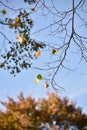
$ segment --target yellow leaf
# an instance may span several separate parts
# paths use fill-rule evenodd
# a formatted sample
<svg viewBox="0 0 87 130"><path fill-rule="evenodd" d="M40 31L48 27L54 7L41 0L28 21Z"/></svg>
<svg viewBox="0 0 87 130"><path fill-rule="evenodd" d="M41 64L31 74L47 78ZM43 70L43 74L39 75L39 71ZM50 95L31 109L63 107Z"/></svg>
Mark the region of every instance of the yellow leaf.
<svg viewBox="0 0 87 130"><path fill-rule="evenodd" d="M23 45L27 42L26 41L23 37L19 36L15 37L18 39L22 46Z"/></svg>
<svg viewBox="0 0 87 130"><path fill-rule="evenodd" d="M35 80L36 85L37 84L38 84L40 80L37 78Z"/></svg>
<svg viewBox="0 0 87 130"><path fill-rule="evenodd" d="M17 16L15 19L15 23L18 23L20 20L21 19Z"/></svg>

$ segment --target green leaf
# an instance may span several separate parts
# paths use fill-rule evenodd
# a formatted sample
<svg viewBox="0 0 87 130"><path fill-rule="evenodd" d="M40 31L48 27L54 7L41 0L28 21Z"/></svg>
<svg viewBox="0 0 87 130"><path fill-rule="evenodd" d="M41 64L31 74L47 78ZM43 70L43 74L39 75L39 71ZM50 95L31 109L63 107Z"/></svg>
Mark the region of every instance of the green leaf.
<svg viewBox="0 0 87 130"><path fill-rule="evenodd" d="M42 75L40 74L38 74L37 77L37 79L41 80L42 79Z"/></svg>

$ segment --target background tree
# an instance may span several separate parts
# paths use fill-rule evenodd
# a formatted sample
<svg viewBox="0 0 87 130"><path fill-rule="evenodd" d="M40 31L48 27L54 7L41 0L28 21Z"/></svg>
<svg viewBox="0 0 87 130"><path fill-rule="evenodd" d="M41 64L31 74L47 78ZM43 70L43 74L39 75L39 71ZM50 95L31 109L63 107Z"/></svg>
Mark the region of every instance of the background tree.
<svg viewBox="0 0 87 130"><path fill-rule="evenodd" d="M25 0L24 2L28 4L29 6L28 11L27 8L21 8L17 9L9 7L9 2L7 1L4 2L6 3L0 2L0 4L2 7L1 14L3 14L3 17L1 17L0 22L1 27L3 25L9 29L15 31L17 40L19 40L19 42L13 42L7 37L3 31L0 32L1 36L5 38L2 41L0 53L1 55L1 59L0 68L9 69L10 73L15 75L15 73L19 72L23 69L26 68L26 69L30 68L33 61L32 59L36 56L36 57L40 56L41 51L39 50L42 48L47 47L44 49L48 50L53 57L51 59L48 57L49 61L46 63L44 67L41 67L41 63L39 66L32 66L32 68L35 68L41 70L45 70L47 75L48 76L42 76L42 78L44 77L45 80L48 85L52 85L53 88L59 87L56 81L56 76L61 68L69 71L73 71L75 68L73 69L69 67L69 62L67 61L71 61L70 56L76 54L75 56L80 58L78 62L84 61L87 62L87 38L86 34L87 28L87 19L86 21L87 13L87 8L86 6L87 2L86 0L82 0L74 1L76 0L71 0L69 6L64 8L58 8L57 4L61 4L59 5L62 6L62 2L58 3L54 0L50 0L49 3L45 0ZM54 37L55 35L57 38L57 43L49 43L46 41L42 43L35 40L31 38L31 29L33 25L33 21L31 17L32 16L32 12L36 12L35 16L36 15L41 12L43 14L44 18L48 17L48 21L46 26L32 33L32 35L35 34L42 32L40 31L48 30L48 34ZM7 10L3 9L3 7L13 12L16 12L17 15L13 18L9 18L9 17L5 15L8 13ZM83 29L84 31L84 37L83 35L81 30ZM2 48L3 44L4 43L5 46L3 50ZM38 51L40 53L34 53ZM5 43L9 42L6 45ZM56 57L53 56L56 55ZM40 17L41 19L41 14ZM79 23L77 22L80 21Z"/></svg>
<svg viewBox="0 0 87 130"><path fill-rule="evenodd" d="M24 130L30 130L28 129L37 130L44 130L44 128L47 130L51 129L52 130L69 130L71 127L71 130L80 130L87 126L87 115L82 113L82 110L79 106L77 109L75 102L71 101L67 98L66 97L62 98L59 98L56 93L48 93L48 98L43 98L36 101L36 100L29 96L25 98L21 92L20 95L18 97L18 101L14 101L14 99L9 97L8 98L8 102L2 102L0 103L4 105L6 110L4 111L0 111L0 129L3 130Z"/></svg>

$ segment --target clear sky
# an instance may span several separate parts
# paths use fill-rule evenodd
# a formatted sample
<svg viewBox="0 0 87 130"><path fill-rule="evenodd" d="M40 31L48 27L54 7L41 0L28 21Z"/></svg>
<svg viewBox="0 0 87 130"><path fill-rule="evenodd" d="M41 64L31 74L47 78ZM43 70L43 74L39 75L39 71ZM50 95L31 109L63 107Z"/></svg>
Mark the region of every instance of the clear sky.
<svg viewBox="0 0 87 130"><path fill-rule="evenodd" d="M43 85L43 81L38 85L35 84L34 81L38 72L37 70L30 69L26 71L27 70L24 70L20 73L15 76L17 77L13 77L13 76L8 73L10 72L0 69L0 99L4 101L6 101L8 96L15 98L16 98L19 93L22 92L23 92L25 96L31 95L31 96L36 98L40 97L44 97L46 96L46 92L56 92L50 87L46 89ZM69 73L64 72L66 71L61 71L57 77L56 78L59 84L65 88L65 92L59 93L57 94L60 96L68 96L78 104L76 105L82 107L83 111L87 113L87 63L86 65L83 61L81 64L77 64L78 58L78 57L74 55L74 57L71 57L69 58L73 60L72 65L73 66L75 66L76 70L76 71ZM46 22L51 20L50 19L41 17L41 14L37 13L39 14L35 14L35 12L32 16L32 17L34 20L34 24L35 24L33 29L32 32L34 32L42 26L42 27L49 24L49 23ZM59 42L57 38L58 37L54 37L47 35L47 31L35 34L32 34L31 38L32 37L36 39L41 41L56 42L56 43ZM29 8L27 4L22 3L21 0L18 1L14 0L13 2L10 0L9 5L9 6L14 7L20 7L20 8L24 6L28 8ZM43 62L46 61L47 57L47 54L42 51L41 57L40 57L33 63L37 66L39 62ZM68 0L66 3L66 7L63 3L65 2L61 1L57 7L59 8L63 8L63 9L67 7L69 8L71 7L71 3L69 1L71 1L72 0ZM12 36L12 33L7 34L10 36L13 41L15 38L13 34ZM82 30L81 34L85 35L87 33ZM9 11L11 10L8 10L8 15L11 16L12 16L10 12ZM13 17L15 17L15 15L17 14L13 13ZM79 20L75 21L79 23ZM2 26L2 30L3 32L3 28ZM2 9L1 5L0 8ZM5 31L6 33L6 28ZM44 72L39 72L42 73ZM78 1L80 0L76 0ZM2 41L2 38L1 39Z"/></svg>

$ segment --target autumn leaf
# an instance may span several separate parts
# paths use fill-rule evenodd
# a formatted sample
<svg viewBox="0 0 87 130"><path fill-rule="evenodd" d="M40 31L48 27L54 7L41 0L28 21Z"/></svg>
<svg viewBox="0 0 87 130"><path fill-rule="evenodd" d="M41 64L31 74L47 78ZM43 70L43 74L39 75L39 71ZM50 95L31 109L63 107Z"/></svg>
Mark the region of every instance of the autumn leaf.
<svg viewBox="0 0 87 130"><path fill-rule="evenodd" d="M26 41L23 37L19 36L15 37L18 39L22 46L23 45L27 42Z"/></svg>
<svg viewBox="0 0 87 130"><path fill-rule="evenodd" d="M19 23L20 19L21 18L17 17L15 19L15 23Z"/></svg>
<svg viewBox="0 0 87 130"><path fill-rule="evenodd" d="M50 129L51 130L57 130L63 128L62 130L68 130L73 127L71 126L73 125L74 130L79 129L77 130L81 130L87 126L87 114L85 114L83 113L81 108L76 106L77 105L73 105L68 98L64 97L65 98L60 98L57 93L47 93L48 96L35 100L37 99L30 97L32 96L24 97L22 92L18 96L18 100L16 101L12 98L8 96L8 102L6 102L0 101L1 104L4 105L5 109L5 111L1 111L0 109L0 130L43 130L43 128L46 128L46 124L48 124ZM54 122L58 122L56 123L53 125ZM45 83L49 84L46 82L45 82Z"/></svg>

